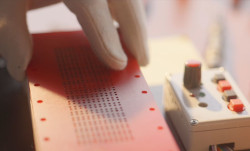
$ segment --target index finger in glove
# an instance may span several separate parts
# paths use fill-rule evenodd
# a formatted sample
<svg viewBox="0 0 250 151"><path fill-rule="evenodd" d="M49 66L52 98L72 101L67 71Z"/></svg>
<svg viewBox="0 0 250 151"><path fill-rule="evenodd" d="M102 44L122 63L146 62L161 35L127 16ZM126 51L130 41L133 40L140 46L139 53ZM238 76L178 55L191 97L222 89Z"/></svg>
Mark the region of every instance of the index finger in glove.
<svg viewBox="0 0 250 151"><path fill-rule="evenodd" d="M136 58L140 65L147 65L149 61L146 30L145 25L146 25L145 20L145 14L143 8L142 0L108 0L110 6L111 12L115 14L114 15L118 22L119 22L121 34L128 50L132 53L135 58Z"/></svg>
<svg viewBox="0 0 250 151"><path fill-rule="evenodd" d="M108 66L113 69L120 70L126 67L127 63L127 58L122 48L119 38L118 34L113 24L113 20L110 13L107 1L105 0L64 0L64 2L68 7L76 16L78 20L86 34L87 37L95 53L103 63L104 63Z"/></svg>
<svg viewBox="0 0 250 151"><path fill-rule="evenodd" d="M25 0L18 0L14 1L0 1L0 13L1 11L0 18L0 54L6 61L8 73L15 79L19 81L20 81L24 80L25 76L25 71L31 58L32 54L32 42L29 34L28 29L26 22L26 14L25 16L27 5L27 1Z"/></svg>

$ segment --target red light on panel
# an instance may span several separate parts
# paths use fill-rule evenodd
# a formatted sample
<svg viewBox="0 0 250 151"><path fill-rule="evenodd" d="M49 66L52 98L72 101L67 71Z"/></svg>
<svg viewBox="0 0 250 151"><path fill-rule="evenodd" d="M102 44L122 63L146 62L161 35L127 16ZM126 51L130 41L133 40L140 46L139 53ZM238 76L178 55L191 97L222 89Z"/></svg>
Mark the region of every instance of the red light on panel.
<svg viewBox="0 0 250 151"><path fill-rule="evenodd" d="M240 112L244 111L244 106L241 100L239 99L231 99L229 104L228 107L229 109L236 112Z"/></svg>
<svg viewBox="0 0 250 151"><path fill-rule="evenodd" d="M218 87L217 87L220 92L225 92L223 91L228 90L232 89L231 84L226 80L222 80L218 82Z"/></svg>

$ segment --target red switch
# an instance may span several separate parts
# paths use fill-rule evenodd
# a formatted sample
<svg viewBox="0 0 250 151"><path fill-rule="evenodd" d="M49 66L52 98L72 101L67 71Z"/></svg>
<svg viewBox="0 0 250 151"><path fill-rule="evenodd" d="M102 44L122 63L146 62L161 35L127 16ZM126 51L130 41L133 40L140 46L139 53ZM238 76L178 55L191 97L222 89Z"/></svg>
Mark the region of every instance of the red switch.
<svg viewBox="0 0 250 151"><path fill-rule="evenodd" d="M244 106L241 100L239 99L231 99L229 104L228 107L230 110L237 112L242 112L244 110Z"/></svg>
<svg viewBox="0 0 250 151"><path fill-rule="evenodd" d="M226 90L230 90L232 88L230 83L226 80L222 80L218 82L218 87L217 87L219 91L224 92Z"/></svg>

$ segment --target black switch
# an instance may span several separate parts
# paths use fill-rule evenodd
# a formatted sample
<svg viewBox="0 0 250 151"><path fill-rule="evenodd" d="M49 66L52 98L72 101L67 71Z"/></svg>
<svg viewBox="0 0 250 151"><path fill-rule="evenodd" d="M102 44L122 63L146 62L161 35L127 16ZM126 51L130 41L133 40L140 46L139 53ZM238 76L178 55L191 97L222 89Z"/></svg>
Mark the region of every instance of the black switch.
<svg viewBox="0 0 250 151"><path fill-rule="evenodd" d="M223 94L223 98L224 100L229 102L231 98L232 99L236 99L237 97L236 93L232 90L225 90Z"/></svg>
<svg viewBox="0 0 250 151"><path fill-rule="evenodd" d="M212 80L213 82L217 83L222 80L225 80L225 78L223 74L215 74L215 75Z"/></svg>

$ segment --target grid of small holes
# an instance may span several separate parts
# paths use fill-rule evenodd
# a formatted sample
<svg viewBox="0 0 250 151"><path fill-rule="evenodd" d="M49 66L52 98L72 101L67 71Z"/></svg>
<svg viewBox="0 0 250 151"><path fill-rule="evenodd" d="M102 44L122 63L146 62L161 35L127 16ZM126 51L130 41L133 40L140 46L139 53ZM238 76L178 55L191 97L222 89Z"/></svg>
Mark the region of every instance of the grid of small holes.
<svg viewBox="0 0 250 151"><path fill-rule="evenodd" d="M76 49L68 49L56 50L57 61L61 74L66 95L67 95L68 104L76 134L77 139L79 144L100 143L129 141L133 139L131 131L117 93L115 87L112 83L110 77L110 73L97 61L95 57L87 52L80 48Z"/></svg>

